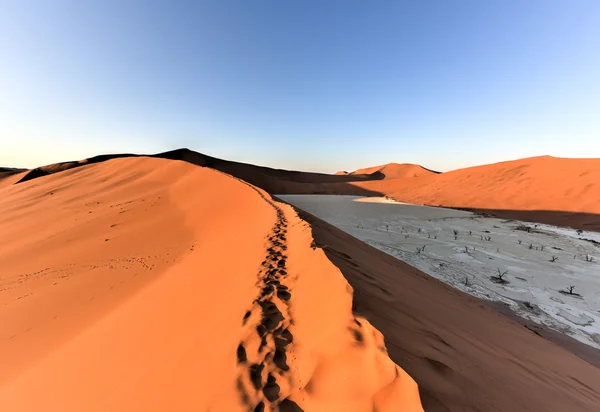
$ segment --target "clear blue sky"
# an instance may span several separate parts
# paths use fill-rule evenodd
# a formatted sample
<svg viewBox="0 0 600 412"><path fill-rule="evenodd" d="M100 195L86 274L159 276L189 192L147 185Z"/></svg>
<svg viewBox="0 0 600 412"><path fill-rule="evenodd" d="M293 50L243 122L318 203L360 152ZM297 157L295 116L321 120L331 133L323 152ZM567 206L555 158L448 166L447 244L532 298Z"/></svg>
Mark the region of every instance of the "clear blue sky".
<svg viewBox="0 0 600 412"><path fill-rule="evenodd" d="M224 0L185 2L170 1L4 0L0 2L0 165L30 167L111 152L153 153L183 146L222 158L292 169L332 172L391 162L410 162L441 170L544 154L568 157L600 157L600 0L353 1L300 1Z"/></svg>

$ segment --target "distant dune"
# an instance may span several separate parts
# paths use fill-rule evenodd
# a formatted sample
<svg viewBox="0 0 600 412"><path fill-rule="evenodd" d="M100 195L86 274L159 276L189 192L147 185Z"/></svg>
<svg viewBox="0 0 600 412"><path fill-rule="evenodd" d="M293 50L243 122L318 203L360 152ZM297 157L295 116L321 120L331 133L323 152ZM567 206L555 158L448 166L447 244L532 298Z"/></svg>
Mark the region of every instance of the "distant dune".
<svg viewBox="0 0 600 412"><path fill-rule="evenodd" d="M424 187L412 187L409 183L404 186L400 182L398 188L387 194L395 197L409 199L423 203L487 209L536 210L554 210L580 212L600 213L600 159L569 159L544 156L463 169L432 176Z"/></svg>
<svg viewBox="0 0 600 412"><path fill-rule="evenodd" d="M365 319L352 314L352 289L321 249L314 249L310 227L287 205L273 201L266 192L218 171L179 161L142 157L133 157L42 169L37 178L0 188L0 411L246 411L251 410L280 411L422 411L415 381L389 359L382 335Z"/></svg>
<svg viewBox="0 0 600 412"><path fill-rule="evenodd" d="M371 196L380 194L351 184L349 182L359 182L383 178L378 175L334 175L276 169L219 159L186 149L178 149L171 151L152 155L120 154L100 155L85 160L63 162L39 167L26 172L17 183L22 182L66 170L115 158L144 156L176 160L182 160L195 165L213 168L241 179L265 190L270 193L290 194L297 193L313 193L359 195Z"/></svg>
<svg viewBox="0 0 600 412"><path fill-rule="evenodd" d="M462 169L443 173L434 172L418 165L393 163L356 170L350 173L340 172L333 175L275 169L219 159L185 149L181 149L151 156L186 161L190 163L216 169L246 181L273 194L336 194L366 196L389 196L402 202L470 209L506 218L528 220L600 231L600 159L571 159L543 156ZM81 161L68 162L42 167L26 172L20 181L25 181L59 171L105 160L109 158L137 155L124 154L99 156Z"/></svg>
<svg viewBox="0 0 600 412"><path fill-rule="evenodd" d="M592 230L600 229L598 216L585 216L584 214L600 215L600 159L571 159L543 156L469 168L423 177L417 180L397 179L385 186L374 184L356 183L360 186L370 190L382 190L386 195L404 202L441 206L488 210L502 216L536 220L535 213L514 213L518 211L555 211L567 213L553 215L546 212L539 213L539 220L560 225L571 225Z"/></svg>
<svg viewBox="0 0 600 412"><path fill-rule="evenodd" d="M379 174L383 176L383 178L388 179L408 178L428 176L438 174L438 173L425 168L419 165L413 164L406 164L391 163L383 165L366 168L359 169L349 174L356 176Z"/></svg>
<svg viewBox="0 0 600 412"><path fill-rule="evenodd" d="M506 218L527 220L598 231L600 228L600 159L571 159L542 156L468 168L442 173L431 172L416 165L387 165L361 169L354 172L371 176L376 172L385 176L381 179L373 179L348 183L367 191L390 197L402 202L469 209Z"/></svg>

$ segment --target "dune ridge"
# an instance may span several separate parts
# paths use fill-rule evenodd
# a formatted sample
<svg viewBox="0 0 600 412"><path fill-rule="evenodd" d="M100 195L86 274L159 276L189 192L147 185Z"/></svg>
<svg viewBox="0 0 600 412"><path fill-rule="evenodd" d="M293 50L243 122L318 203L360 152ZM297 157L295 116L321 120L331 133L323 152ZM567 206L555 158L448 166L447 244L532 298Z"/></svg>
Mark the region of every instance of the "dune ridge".
<svg viewBox="0 0 600 412"><path fill-rule="evenodd" d="M393 410L422 411L416 383L388 357L382 335L367 321L352 314L352 288L320 249L313 249L311 231L290 206L273 201L266 192L218 171L178 161L137 157L114 159L73 168L0 189L0 267L3 273L0 282L0 362L5 366L0 373L0 409L14 411L59 410L63 411L176 410L247 411L346 410L350 411Z"/></svg>
<svg viewBox="0 0 600 412"><path fill-rule="evenodd" d="M354 170L356 171L350 173L350 175L371 175L378 174L382 175L384 179L410 178L435 175L439 172L435 172L416 164L404 163L401 164L397 163L387 163L389 164Z"/></svg>
<svg viewBox="0 0 600 412"><path fill-rule="evenodd" d="M600 195L600 159L571 159L546 156L535 157L461 169L442 173L431 171L418 165L406 164L390 164L361 169L350 173L340 172L332 175L275 169L219 159L186 149L180 149L150 156L160 158L185 161L200 166L210 167L241 179L263 189L271 194L331 194L369 196L387 196L403 202L468 209L508 219L516 219L600 231L600 203L596 201ZM139 156L130 154L98 156L78 162L67 162L46 166L19 173L19 180L14 176L0 180L0 186L27 181L45 175L116 157Z"/></svg>
<svg viewBox="0 0 600 412"><path fill-rule="evenodd" d="M600 159L571 159L542 156L456 170L433 176L415 186L407 182L391 188L388 195L400 200L437 205L486 209L531 210L549 210L575 212L600 213Z"/></svg>

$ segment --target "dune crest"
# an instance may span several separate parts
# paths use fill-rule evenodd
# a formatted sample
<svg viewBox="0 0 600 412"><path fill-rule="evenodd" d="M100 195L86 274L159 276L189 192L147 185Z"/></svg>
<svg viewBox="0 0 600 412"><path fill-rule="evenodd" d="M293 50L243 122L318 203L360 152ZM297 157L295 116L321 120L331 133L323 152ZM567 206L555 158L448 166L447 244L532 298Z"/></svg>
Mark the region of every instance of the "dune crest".
<svg viewBox="0 0 600 412"><path fill-rule="evenodd" d="M377 190L401 201L443 206L488 209L526 210L539 210L596 213L600 213L600 203L596 201L600 196L600 159L571 159L542 156L461 169L422 177L418 180L400 179L388 182L358 182L352 183L366 189Z"/></svg>
<svg viewBox="0 0 600 412"><path fill-rule="evenodd" d="M387 163L389 164L359 169L349 174L354 175L371 175L378 173L382 175L386 179L410 178L428 176L438 174L436 172L429 170L419 165L406 163L401 164L397 163Z"/></svg>
<svg viewBox="0 0 600 412"><path fill-rule="evenodd" d="M0 189L0 266L2 270L0 293L0 410L15 411L126 411L203 410L220 411L273 410L422 411L416 383L387 356L382 335L363 319L352 316L352 290L339 271L320 249L311 249L311 230L289 206L274 201L263 191L220 172L178 161L140 157L115 159L63 171Z"/></svg>
<svg viewBox="0 0 600 412"><path fill-rule="evenodd" d="M197 165L212 168L244 180L273 194L329 194L367 196L388 196L402 202L439 206L474 209L503 218L525 220L599 231L600 203L596 201L600 195L600 159L573 159L544 156L515 160L439 173L414 164L401 164L393 163L361 169L350 173L342 171L332 175L275 169L219 159L186 149L180 149L157 154L150 157L184 161ZM131 154L98 155L88 159L45 166L19 173L0 180L0 188L15 183L21 183L51 174L115 158L140 156Z"/></svg>

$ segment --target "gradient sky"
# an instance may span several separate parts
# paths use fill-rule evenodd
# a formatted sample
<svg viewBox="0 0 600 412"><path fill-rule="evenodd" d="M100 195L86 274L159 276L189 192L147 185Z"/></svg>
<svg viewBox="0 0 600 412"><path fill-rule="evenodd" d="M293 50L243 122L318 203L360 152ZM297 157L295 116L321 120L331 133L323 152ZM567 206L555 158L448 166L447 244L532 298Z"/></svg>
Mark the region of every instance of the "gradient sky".
<svg viewBox="0 0 600 412"><path fill-rule="evenodd" d="M182 2L172 1L0 0L0 165L30 167L111 152L153 153L185 146L213 156L281 168L330 172L392 162L411 162L442 171L479 164L545 154L567 157L600 157L600 1L590 0L353 1L301 1L225 0Z"/></svg>

